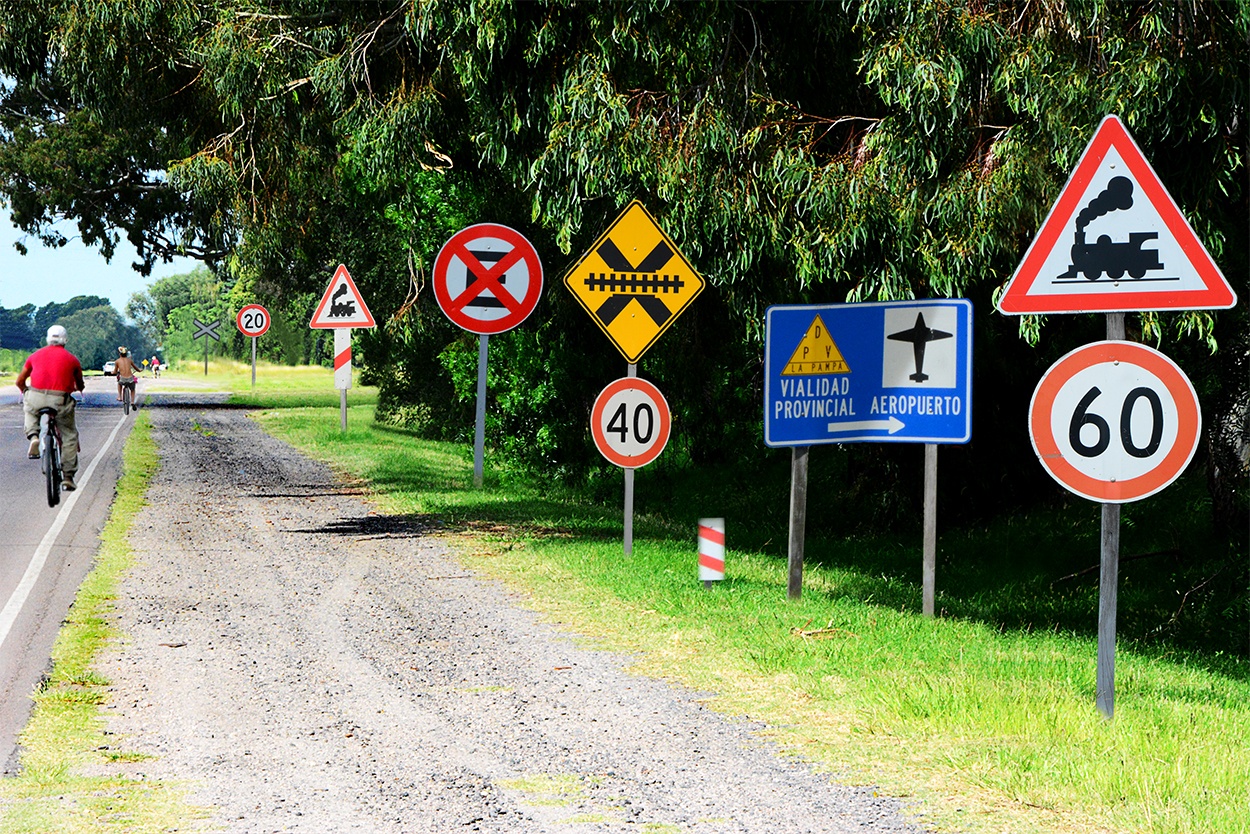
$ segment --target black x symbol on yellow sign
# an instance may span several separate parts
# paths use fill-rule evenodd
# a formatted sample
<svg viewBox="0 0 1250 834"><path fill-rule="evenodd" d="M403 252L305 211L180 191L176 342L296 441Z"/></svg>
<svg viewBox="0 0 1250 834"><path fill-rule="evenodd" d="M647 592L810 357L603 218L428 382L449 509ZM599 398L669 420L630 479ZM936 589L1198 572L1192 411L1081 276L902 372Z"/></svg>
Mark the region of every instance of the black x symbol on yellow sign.
<svg viewBox="0 0 1250 834"><path fill-rule="evenodd" d="M612 293L594 313L605 326L610 325L631 301L637 301L656 325L662 327L672 315L668 307L657 297L648 293L658 290L663 293L679 291L686 285L680 276L664 274L661 278L660 272L670 261L674 253L664 240L659 241L647 256L636 266L630 263L610 239L604 241L596 250L606 265L615 272L589 276L584 281L590 290L601 290Z"/></svg>
<svg viewBox="0 0 1250 834"><path fill-rule="evenodd" d="M636 363L639 358L702 290L704 282L638 201L634 200L565 277L565 283L596 323L614 343L630 363Z"/></svg>

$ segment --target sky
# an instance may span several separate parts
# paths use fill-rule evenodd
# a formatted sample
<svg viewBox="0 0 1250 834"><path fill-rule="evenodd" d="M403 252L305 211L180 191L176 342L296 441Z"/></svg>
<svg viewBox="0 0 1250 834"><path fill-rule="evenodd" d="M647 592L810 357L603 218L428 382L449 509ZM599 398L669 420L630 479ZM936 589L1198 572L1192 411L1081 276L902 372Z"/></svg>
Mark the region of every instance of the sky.
<svg viewBox="0 0 1250 834"><path fill-rule="evenodd" d="M108 298L122 315L132 294L143 291L156 279L190 271L200 262L189 258L178 258L169 264L157 263L151 276L145 277L132 269L131 264L137 259L134 248L123 237L111 262L106 262L97 249L83 246L72 221L62 221L58 228L71 240L66 246L54 249L45 247L35 236L26 236L12 224L7 208L0 205L0 307L13 308L29 303L40 307L52 302L62 303L77 295L96 295ZM29 249L24 257L13 246L20 239Z"/></svg>

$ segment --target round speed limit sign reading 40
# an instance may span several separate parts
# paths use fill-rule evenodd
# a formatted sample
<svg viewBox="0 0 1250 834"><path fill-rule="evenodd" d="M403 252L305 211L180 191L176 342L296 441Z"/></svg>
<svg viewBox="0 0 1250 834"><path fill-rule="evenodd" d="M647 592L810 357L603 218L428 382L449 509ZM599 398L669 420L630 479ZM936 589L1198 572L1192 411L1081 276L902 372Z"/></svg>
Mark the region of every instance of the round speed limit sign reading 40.
<svg viewBox="0 0 1250 834"><path fill-rule="evenodd" d="M671 425L671 415L665 398L651 382L634 377L625 377L610 383L597 397L592 410L591 427L596 446L603 456L612 463L624 468L639 468L655 460L663 450L669 437Z"/></svg>
<svg viewBox="0 0 1250 834"><path fill-rule="evenodd" d="M270 315L264 306L257 304L249 304L240 309L236 319L237 328L244 336L257 337L262 335L268 330L271 323Z"/></svg>
<svg viewBox="0 0 1250 834"><path fill-rule="evenodd" d="M1170 358L1147 346L1127 341L1104 341L1083 346L1058 360L1044 375L1033 396L1029 418L1031 440L1043 466L1065 488L1088 499L1105 503L1126 503L1150 496L1173 482L1185 470L1197 447L1202 419L1196 394L1188 378Z"/></svg>

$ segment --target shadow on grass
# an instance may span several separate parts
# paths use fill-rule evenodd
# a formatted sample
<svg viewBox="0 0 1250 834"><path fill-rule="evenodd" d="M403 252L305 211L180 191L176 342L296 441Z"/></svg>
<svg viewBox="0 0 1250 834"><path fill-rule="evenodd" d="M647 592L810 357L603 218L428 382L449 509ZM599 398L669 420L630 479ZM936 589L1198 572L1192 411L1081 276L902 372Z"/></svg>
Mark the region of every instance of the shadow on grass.
<svg viewBox="0 0 1250 834"><path fill-rule="evenodd" d="M296 491L276 492L272 491L248 493L245 497L282 499L339 496L362 496L370 494L362 488L346 487L334 484L290 484L285 486Z"/></svg>
<svg viewBox="0 0 1250 834"><path fill-rule="evenodd" d="M1245 538L1215 529L1202 473L1197 471L1151 498L1122 507L1117 637L1121 646L1145 657L1195 665L1236 680L1250 680L1250 593ZM943 527L939 516L935 602L940 616L983 624L1002 632L1067 634L1091 639L1097 633L1101 515L1099 505L1063 494L1047 506L965 527ZM891 524L869 525L839 513L843 498L834 487L809 492L804 563L824 571L833 591L818 590L830 599L849 598L898 611L920 613L923 543L920 519L906 516ZM762 553L785 563L788 533L789 465L747 479L737 472L670 475L662 530L693 533L699 515L725 515L731 562L733 550ZM642 536L655 530L642 524Z"/></svg>
<svg viewBox="0 0 1250 834"><path fill-rule="evenodd" d="M1248 678L1245 558L1237 562L1236 542L1212 529L1201 472L1144 501L1124 507L1118 634L1121 646L1148 657L1192 664L1241 681ZM1093 638L1097 630L1098 576L1099 506L1073 498L1058 498L1053 505L960 528L938 526L937 606L940 616L983 624L1001 632L1047 633ZM372 490L417 503L416 509L439 517L450 529L467 529L505 538L577 538L597 546L622 539L623 484L610 473L579 489L487 470L487 488L473 489L470 451L466 446L420 440L412 431L372 424L358 438L369 445L364 474ZM735 552L760 554L786 564L789 491L788 462L764 470L679 468L638 470L635 498L635 542L695 547L699 517L726 517L730 573ZM820 593L832 603L845 599L918 614L921 607L921 520L905 514L892 523L873 522L850 513L835 482L810 492L805 563L823 572L820 590L805 589L804 596ZM784 574L775 592L784 597ZM651 577L650 585L663 585L663 577ZM319 442L338 443L332 434Z"/></svg>
<svg viewBox="0 0 1250 834"><path fill-rule="evenodd" d="M444 529L443 523L437 518L431 515L414 514L410 515L373 515L348 518L339 518L318 527L290 529L284 532L303 534L324 534L346 536L368 539L418 538Z"/></svg>

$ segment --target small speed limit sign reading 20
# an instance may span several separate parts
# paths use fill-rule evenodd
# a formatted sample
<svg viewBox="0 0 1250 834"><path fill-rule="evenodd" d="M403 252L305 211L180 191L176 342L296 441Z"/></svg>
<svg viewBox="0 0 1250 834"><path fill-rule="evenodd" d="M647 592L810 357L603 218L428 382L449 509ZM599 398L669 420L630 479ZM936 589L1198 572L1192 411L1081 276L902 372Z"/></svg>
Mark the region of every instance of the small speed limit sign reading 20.
<svg viewBox="0 0 1250 834"><path fill-rule="evenodd" d="M656 459L665 447L670 434L671 418L666 399L652 383L633 377L626 377L612 382L599 394L592 409L591 428L597 448L606 459L617 466L630 469L642 467Z"/></svg>
<svg viewBox="0 0 1250 834"><path fill-rule="evenodd" d="M1201 423L1198 399L1190 380L1170 358L1147 346L1127 341L1104 341L1087 345L1064 356L1045 373L1034 394L1029 417L1031 440L1044 468L1065 488L1088 499L1104 503L1125 503L1148 497L1172 483L1185 470L1197 447Z"/></svg>
<svg viewBox="0 0 1250 834"><path fill-rule="evenodd" d="M243 335L255 338L264 334L269 328L271 321L269 313L264 306L257 304L249 304L240 309L236 319L236 323L239 330Z"/></svg>

